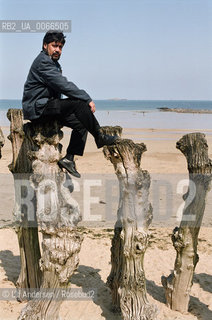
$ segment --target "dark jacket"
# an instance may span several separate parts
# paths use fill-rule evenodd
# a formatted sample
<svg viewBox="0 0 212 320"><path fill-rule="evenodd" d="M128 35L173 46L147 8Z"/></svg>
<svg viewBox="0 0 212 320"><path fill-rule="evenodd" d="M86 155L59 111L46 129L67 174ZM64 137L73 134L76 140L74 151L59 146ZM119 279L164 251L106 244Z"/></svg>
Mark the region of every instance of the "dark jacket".
<svg viewBox="0 0 212 320"><path fill-rule="evenodd" d="M50 99L55 98L61 98L61 94L63 94L70 98L75 98L89 102L92 100L88 94L83 90L81 90L73 83L68 81L66 77L62 76L62 74L60 65L57 61L53 61L49 55L45 51L41 51L32 64L26 82L25 81L22 103L24 118L25 119L31 120L39 118L41 116L46 104Z"/></svg>

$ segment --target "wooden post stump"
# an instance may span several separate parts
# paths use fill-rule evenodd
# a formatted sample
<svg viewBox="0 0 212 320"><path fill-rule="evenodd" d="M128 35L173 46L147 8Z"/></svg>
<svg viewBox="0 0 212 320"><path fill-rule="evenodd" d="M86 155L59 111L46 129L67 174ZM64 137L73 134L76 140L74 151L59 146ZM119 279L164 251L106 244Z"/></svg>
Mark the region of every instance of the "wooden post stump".
<svg viewBox="0 0 212 320"><path fill-rule="evenodd" d="M81 219L78 204L71 196L73 189L72 179L59 168L57 163L61 156L61 146L59 142L62 137L61 125L56 121L51 121L47 122L28 123L27 136L35 147L30 153L32 164L33 175L31 177L31 181L35 190L36 196L36 213L39 226L43 236L42 248L43 252L40 262L40 266L42 273L42 280L40 288L40 293L45 292L48 294L39 296L39 298L31 300L22 311L19 319L54 320L59 319L59 310L63 299L59 293L59 299L57 294L62 289L66 289L69 283L69 279L78 266L79 260L78 254L81 248L82 236L76 229L76 225Z"/></svg>
<svg viewBox="0 0 212 320"><path fill-rule="evenodd" d="M1 148L3 147L5 142L3 133L0 127L0 159L2 157L1 152Z"/></svg>
<svg viewBox="0 0 212 320"><path fill-rule="evenodd" d="M172 235L172 241L177 254L175 262L174 271L167 277L162 277L162 283L165 289L167 305L173 310L184 312L188 312L189 296L192 285L192 281L195 268L199 258L197 252L198 236L205 208L205 201L212 177L212 163L208 156L208 146L204 134L200 133L192 133L183 136L177 143L176 146L185 156L188 164L189 178L189 188L187 194L184 195L185 205L180 226L175 228Z"/></svg>
<svg viewBox="0 0 212 320"><path fill-rule="evenodd" d="M156 319L157 312L157 308L148 302L146 290L146 283L143 263L144 259L144 255L148 245L149 235L148 228L152 219L152 207L148 200L150 183L150 176L148 172L140 168L140 164L142 153L146 151L146 147L143 143L137 144L130 140L126 139L118 140L113 146L104 147L104 156L111 161L114 167L119 182L120 192L119 205L117 214L118 218L115 225L114 236L112 241L111 256L112 269L107 281L112 293L112 299L114 311L121 311L124 320L151 320ZM107 127L104 133L113 134L121 133L117 128Z"/></svg>
<svg viewBox="0 0 212 320"><path fill-rule="evenodd" d="M27 136L27 130L30 124L23 125L23 117L22 110L16 109L9 109L7 115L7 116L10 121L10 131L9 140L11 140L13 157L12 163L8 166L13 175L15 191L15 199L14 214L16 226L16 230L20 250L21 270L16 286L25 290L33 288L39 288L41 281L41 272L39 267L40 251L38 236L38 231L35 211L36 211L35 200L32 196L28 202L29 206L26 206L27 201L25 201L26 197L30 192L30 178L32 174L32 163L28 155L29 151L33 150L34 146L32 142ZM31 221L29 221L29 216L31 217Z"/></svg>

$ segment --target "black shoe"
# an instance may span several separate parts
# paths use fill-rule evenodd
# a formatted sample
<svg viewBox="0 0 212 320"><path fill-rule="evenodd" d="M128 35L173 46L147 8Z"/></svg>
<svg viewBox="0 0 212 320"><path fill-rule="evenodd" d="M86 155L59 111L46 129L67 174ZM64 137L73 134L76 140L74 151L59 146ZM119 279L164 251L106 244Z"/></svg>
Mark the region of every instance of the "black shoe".
<svg viewBox="0 0 212 320"><path fill-rule="evenodd" d="M79 178L82 176L78 173L80 172L77 172L76 168L75 161L71 160L69 160L66 157L62 158L62 159L58 161L58 166L59 164L60 168L64 168L72 175L78 178Z"/></svg>
<svg viewBox="0 0 212 320"><path fill-rule="evenodd" d="M115 143L119 138L120 140L119 136L115 135L113 136L105 134L100 133L95 139L95 140L97 147L98 148L102 148L100 147L111 145Z"/></svg>

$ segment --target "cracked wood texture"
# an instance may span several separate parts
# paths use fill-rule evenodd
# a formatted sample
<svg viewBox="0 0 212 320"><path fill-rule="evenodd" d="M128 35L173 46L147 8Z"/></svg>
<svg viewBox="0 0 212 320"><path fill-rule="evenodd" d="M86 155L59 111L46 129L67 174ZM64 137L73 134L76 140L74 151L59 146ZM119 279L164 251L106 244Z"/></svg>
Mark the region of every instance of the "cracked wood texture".
<svg viewBox="0 0 212 320"><path fill-rule="evenodd" d="M115 225L114 236L112 240L111 257L112 268L107 281L112 293L112 300L114 311L121 311L124 320L155 320L157 316L157 308L149 303L147 298L145 274L143 264L145 252L147 248L150 234L148 228L152 220L152 207L148 199L150 183L150 176L148 172L140 168L140 164L142 153L146 150L146 146L142 143L135 144L133 141L126 139L121 139L111 146L104 147L103 151L106 158L110 160L114 167L119 183L120 194L117 215L117 221ZM103 132L114 135L115 134L121 135L121 127L103 127Z"/></svg>
<svg viewBox="0 0 212 320"><path fill-rule="evenodd" d="M30 300L19 316L19 320L50 320L58 320L60 307L63 299L62 295L57 296L58 292L63 289L67 289L69 285L69 279L78 266L79 260L79 252L81 247L82 237L81 233L77 232L76 225L81 219L78 203L72 198L71 193L73 190L73 183L68 174L63 172L59 167L57 163L61 156L61 144L59 143L63 135L60 124L56 121L49 121L29 123L27 129L27 136L34 147L29 153L33 173L30 178L32 184L36 195L36 215L40 230L43 237L42 246L43 252L40 261L40 267L42 274L42 279L40 289L41 293L50 288L52 295Z"/></svg>
<svg viewBox="0 0 212 320"><path fill-rule="evenodd" d="M162 276L161 280L165 290L167 305L173 310L184 312L188 312L189 296L192 285L193 276L196 265L199 259L197 252L198 236L204 213L205 208L206 196L210 186L212 169L212 163L208 156L208 146L204 134L200 133L192 133L183 136L177 143L176 146L185 156L187 160L189 175L189 186L188 191L184 196L185 204L180 225L181 226L175 228L172 235L172 242L177 253L175 263L174 270L167 278Z"/></svg>
<svg viewBox="0 0 212 320"><path fill-rule="evenodd" d="M1 127L0 130L0 159L2 157L1 150L1 149L4 145L5 142L3 133Z"/></svg>
<svg viewBox="0 0 212 320"><path fill-rule="evenodd" d="M9 109L7 115L7 116L10 121L10 134L8 137L12 144L12 152L13 156L12 163L8 166L13 175L15 191L15 201L14 212L15 228L18 238L19 247L20 251L21 269L16 285L18 289L25 288L23 289L39 288L41 280L41 272L39 267L40 251L38 236L38 231L35 212L35 200L32 196L28 202L29 206L27 211L27 206L26 195L33 191L30 185L30 177L32 174L32 163L28 155L28 154L34 147L32 143L28 138L26 133L28 124L23 125L23 117L22 110L16 109ZM32 218L29 221L29 216Z"/></svg>

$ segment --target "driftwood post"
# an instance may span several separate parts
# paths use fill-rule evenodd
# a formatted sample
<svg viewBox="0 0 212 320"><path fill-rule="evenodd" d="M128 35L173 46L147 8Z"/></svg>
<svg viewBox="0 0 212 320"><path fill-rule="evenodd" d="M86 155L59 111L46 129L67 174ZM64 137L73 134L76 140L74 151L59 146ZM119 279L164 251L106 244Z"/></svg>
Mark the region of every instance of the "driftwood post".
<svg viewBox="0 0 212 320"><path fill-rule="evenodd" d="M31 300L22 311L19 319L35 320L59 320L59 311L62 300L61 294L57 295L63 289L67 289L70 277L78 266L79 261L78 254L81 248L82 236L76 229L76 225L81 218L79 210L78 203L70 196L73 189L72 179L60 169L57 163L61 156L61 146L59 142L62 137L61 127L57 121L46 121L48 122L28 124L27 134L32 143L36 147L30 152L33 173L31 180L35 190L36 196L36 215L43 238L42 246L43 252L40 262L40 266L42 273L42 280L40 288L40 292L47 293L38 297L38 299Z"/></svg>
<svg viewBox="0 0 212 320"><path fill-rule="evenodd" d="M179 311L183 313L188 311L189 296L192 285L192 281L195 268L199 258L197 252L198 236L205 208L205 199L210 185L212 169L212 163L208 156L208 146L204 134L200 133L190 133L192 134L185 135L177 142L176 147L185 155L188 164L189 178L189 188L187 194L184 195L185 205L180 226L175 228L173 232L172 239L174 247L177 253L174 269L174 272L167 277L162 277L162 283L165 289L167 305L173 310Z"/></svg>
<svg viewBox="0 0 212 320"><path fill-rule="evenodd" d="M0 159L2 157L1 152L1 148L3 147L5 142L3 133L0 127Z"/></svg>
<svg viewBox="0 0 212 320"><path fill-rule="evenodd" d="M41 272L39 266L40 252L38 236L38 231L35 212L35 199L30 199L28 209L30 210L26 210L27 199L26 197L30 192L30 177L32 173L32 163L28 155L29 151L33 150L33 143L27 138L26 131L28 125L23 125L23 117L22 110L18 109L9 109L7 116L10 121L10 131L9 140L11 140L13 157L12 163L8 166L13 175L15 190L15 202L14 213L16 225L16 229L20 251L21 267L21 271L16 286L20 289L40 288ZM31 217L31 221L29 221L29 216Z"/></svg>
<svg viewBox="0 0 212 320"><path fill-rule="evenodd" d="M124 320L133 320L137 319L148 320L156 319L157 311L156 307L150 304L147 299L146 284L143 262L144 260L144 255L148 245L149 236L148 227L152 219L152 207L148 200L150 183L150 176L148 172L140 168L140 164L142 153L146 151L146 147L143 143L137 144L130 140L122 139L112 146L104 147L104 154L112 163L119 181L120 192L119 205L117 214L118 218L115 227L114 237L112 241L111 258L112 269L107 282L112 292L112 299L114 311L121 311ZM117 127L107 127L103 129L105 133L114 134L121 133L121 129L117 130Z"/></svg>

